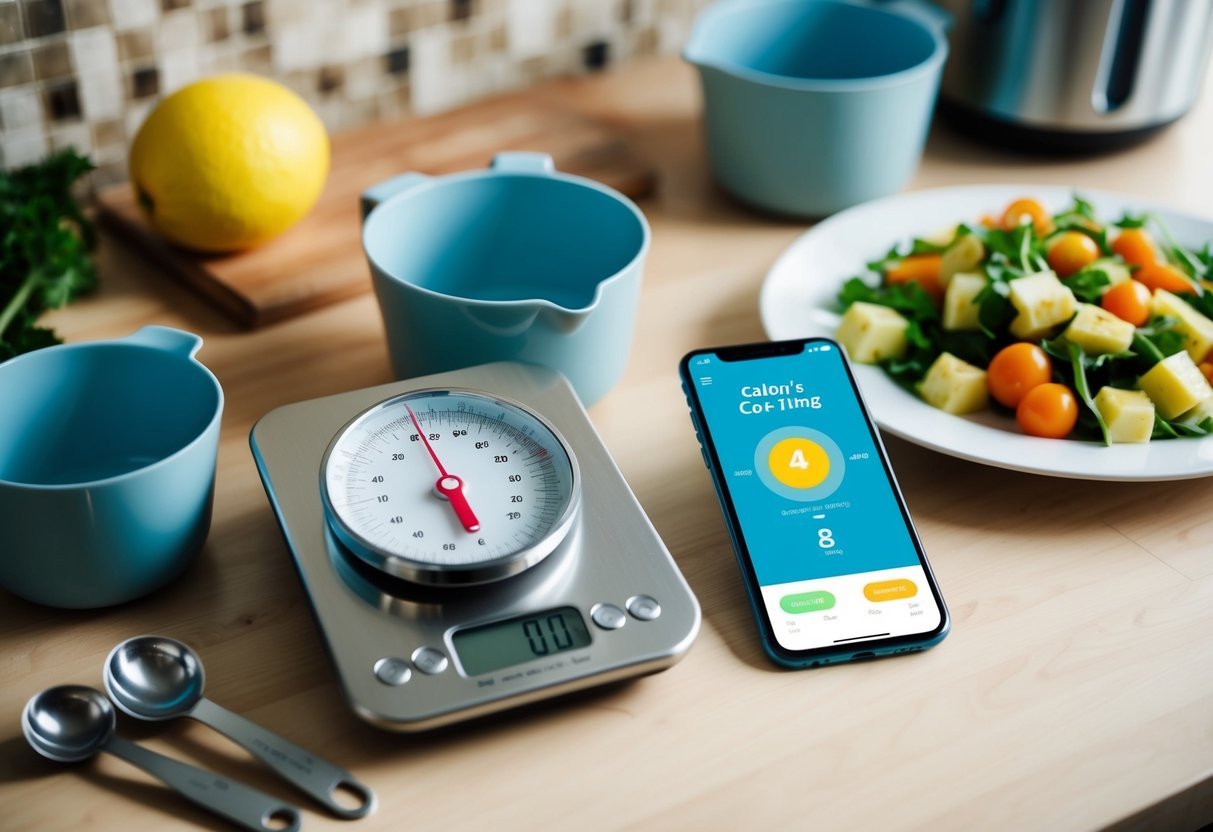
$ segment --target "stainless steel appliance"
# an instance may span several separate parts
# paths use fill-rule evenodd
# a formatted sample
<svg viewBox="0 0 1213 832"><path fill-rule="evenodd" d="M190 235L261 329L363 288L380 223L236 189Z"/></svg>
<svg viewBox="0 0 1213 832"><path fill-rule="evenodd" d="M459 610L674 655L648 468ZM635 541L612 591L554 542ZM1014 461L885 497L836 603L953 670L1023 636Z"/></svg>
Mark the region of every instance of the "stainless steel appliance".
<svg viewBox="0 0 1213 832"><path fill-rule="evenodd" d="M1094 153L1123 146L1147 137L1181 117L1191 108L1201 89L1213 44L1213 3L1208 0L934 0L956 18L950 37L952 51L941 86L941 113L964 131L1006 145L1030 149Z"/></svg>

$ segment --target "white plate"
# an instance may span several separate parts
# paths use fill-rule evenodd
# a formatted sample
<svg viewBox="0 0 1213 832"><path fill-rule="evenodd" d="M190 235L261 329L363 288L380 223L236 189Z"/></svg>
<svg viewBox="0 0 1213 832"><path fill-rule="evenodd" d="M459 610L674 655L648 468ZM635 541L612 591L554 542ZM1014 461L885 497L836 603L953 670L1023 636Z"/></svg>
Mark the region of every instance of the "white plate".
<svg viewBox="0 0 1213 832"><path fill-rule="evenodd" d="M984 214L998 214L1012 199L1028 196L1041 200L1052 214L1070 205L1075 192L1092 203L1101 221L1117 220L1124 212L1152 211L1162 218L1180 243L1197 247L1213 239L1213 222L1173 211L1127 196L1089 190L1019 184L956 187L903 194L863 204L837 214L809 230L786 250L767 275L760 298L761 318L771 340L834 335L840 317L834 311L836 294L845 279L866 273L865 262L877 259L893 246L962 222L974 223ZM1105 446L1097 442L1039 439L1021 434L1014 420L989 411L964 417L944 413L905 391L876 366L853 366L870 411L884 430L920 445L961 458L1008 469L1061 477L1116 481L1155 481L1203 477L1213 474L1213 438L1154 441L1143 445Z"/></svg>

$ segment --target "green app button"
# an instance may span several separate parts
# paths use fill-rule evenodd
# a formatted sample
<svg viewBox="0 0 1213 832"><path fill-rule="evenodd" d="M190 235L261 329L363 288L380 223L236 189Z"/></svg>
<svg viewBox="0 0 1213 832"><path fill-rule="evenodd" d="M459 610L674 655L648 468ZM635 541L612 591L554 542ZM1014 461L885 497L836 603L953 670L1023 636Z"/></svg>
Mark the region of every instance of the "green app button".
<svg viewBox="0 0 1213 832"><path fill-rule="evenodd" d="M780 606L786 613L797 614L832 609L835 605L835 596L827 591L814 591L783 596L780 600Z"/></svg>

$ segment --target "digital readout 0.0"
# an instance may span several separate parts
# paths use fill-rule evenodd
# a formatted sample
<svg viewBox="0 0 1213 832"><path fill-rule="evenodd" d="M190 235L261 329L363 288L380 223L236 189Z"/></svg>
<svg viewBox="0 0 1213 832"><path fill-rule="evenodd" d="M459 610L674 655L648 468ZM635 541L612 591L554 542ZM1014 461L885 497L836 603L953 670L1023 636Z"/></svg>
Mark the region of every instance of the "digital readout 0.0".
<svg viewBox="0 0 1213 832"><path fill-rule="evenodd" d="M469 675L479 675L590 645L591 638L580 612L571 606L541 612L481 626L457 631L452 635L452 642L465 672Z"/></svg>

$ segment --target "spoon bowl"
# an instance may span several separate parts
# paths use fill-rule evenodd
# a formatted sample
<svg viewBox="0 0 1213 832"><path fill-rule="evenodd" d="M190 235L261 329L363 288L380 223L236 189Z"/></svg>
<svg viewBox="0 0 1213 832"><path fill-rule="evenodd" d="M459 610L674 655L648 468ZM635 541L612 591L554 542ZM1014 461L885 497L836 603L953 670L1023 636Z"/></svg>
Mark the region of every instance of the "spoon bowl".
<svg viewBox="0 0 1213 832"><path fill-rule="evenodd" d="M113 707L100 691L82 685L65 685L48 689L32 697L26 704L21 721L26 740L37 753L54 761L70 763L86 760L103 751L118 757L156 777L189 800L249 830L297 832L301 824L300 811L292 805L240 783L183 763L132 743L115 734L116 715Z"/></svg>
<svg viewBox="0 0 1213 832"><path fill-rule="evenodd" d="M105 687L115 705L126 714L141 720L161 721L185 715L210 726L231 739L272 768L281 776L324 805L336 816L348 819L362 817L375 810L376 800L373 792L349 773L250 721L219 706L203 696L205 678L201 659L189 646L168 637L149 635L126 640L114 648L106 659L104 670ZM342 805L337 799L338 794L357 798L357 806Z"/></svg>
<svg viewBox="0 0 1213 832"><path fill-rule="evenodd" d="M117 707L129 715L142 720L161 721L188 714L203 697L205 677L200 659L190 647L173 639L160 636L144 636L121 642L109 655L105 663L104 680L106 690Z"/></svg>
<svg viewBox="0 0 1213 832"><path fill-rule="evenodd" d="M62 685L45 690L31 698L26 704L22 717L22 730L29 745L42 756L58 762L78 762L91 758L101 751L114 734L116 723L116 715L109 701L98 691L89 687L77 685Z"/></svg>

